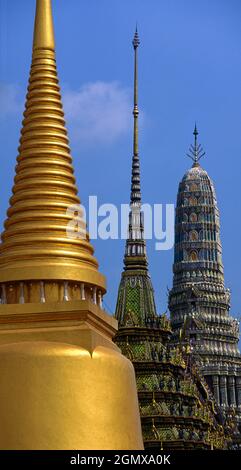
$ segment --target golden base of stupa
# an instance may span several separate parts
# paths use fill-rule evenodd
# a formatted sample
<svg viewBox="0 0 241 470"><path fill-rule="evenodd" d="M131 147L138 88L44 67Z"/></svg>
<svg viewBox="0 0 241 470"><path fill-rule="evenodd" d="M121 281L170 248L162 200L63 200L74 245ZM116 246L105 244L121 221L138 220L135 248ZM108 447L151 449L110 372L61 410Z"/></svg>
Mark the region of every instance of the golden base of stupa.
<svg viewBox="0 0 241 470"><path fill-rule="evenodd" d="M134 371L132 364L123 356L111 340L116 328L116 321L105 313L97 306L87 301L75 301L49 304L0 305L0 446L1 450L19 449L23 450L56 449L143 449Z"/></svg>

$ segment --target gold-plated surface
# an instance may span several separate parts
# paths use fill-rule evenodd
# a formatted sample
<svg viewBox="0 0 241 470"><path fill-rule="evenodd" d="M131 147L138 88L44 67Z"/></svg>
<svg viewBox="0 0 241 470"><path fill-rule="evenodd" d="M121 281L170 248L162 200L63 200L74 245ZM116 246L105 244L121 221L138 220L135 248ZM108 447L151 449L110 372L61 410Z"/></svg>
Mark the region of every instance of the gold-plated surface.
<svg viewBox="0 0 241 470"><path fill-rule="evenodd" d="M31 69L16 169L15 182L0 247L0 282L30 279L68 279L81 281L95 285L105 292L105 279L98 271L98 264L93 254L94 251L87 234L86 238L70 238L66 233L67 224L73 219L73 215L65 213L69 206L80 204L75 183L74 173L65 123L57 74L54 47L54 37L51 4L51 0L37 0ZM82 234L85 229L85 224L81 214L76 213L76 221Z"/></svg>
<svg viewBox="0 0 241 470"><path fill-rule="evenodd" d="M37 0L36 5L35 25L34 32L33 49L49 49L54 51L55 46L53 22L52 15L51 0Z"/></svg>
<svg viewBox="0 0 241 470"><path fill-rule="evenodd" d="M117 321L90 301L73 301L71 302L54 302L17 305L0 305L0 344L13 343L20 341L54 341L67 342L73 345L82 346L86 348L91 352L99 344L107 346L113 349L118 349L112 339L117 330ZM92 338L90 343L86 344L86 338Z"/></svg>
<svg viewBox="0 0 241 470"><path fill-rule="evenodd" d="M117 321L91 302L87 301L56 302L16 305L0 305L0 449L142 449L143 447L134 370L130 362L120 354L119 348L111 341L117 329Z"/></svg>
<svg viewBox="0 0 241 470"><path fill-rule="evenodd" d="M86 349L62 343L40 342L23 342L0 346L0 414L1 418L0 435L0 449L25 449L29 450L44 449L143 449L137 398L134 392L135 385L134 373L131 363L118 352L102 346L97 347L91 355ZM8 385L14 383L13 388Z"/></svg>
<svg viewBox="0 0 241 470"><path fill-rule="evenodd" d="M122 355L112 339L117 330L117 322L102 310L102 295L105 291L105 279L98 271L98 266L89 240L68 238L66 234L66 226L72 217L65 212L69 205L79 204L65 125L56 69L51 4L51 0L37 0L32 63L13 191L0 249L0 449L142 449L143 445L134 370L130 362ZM85 229L81 214L77 217L80 228Z"/></svg>
<svg viewBox="0 0 241 470"><path fill-rule="evenodd" d="M60 258L55 260L55 264L50 264L52 260L49 260L49 266L41 265L39 260L33 257L32 260L26 261L24 268L14 263L9 267L1 269L1 260L0 263L0 282L8 282L22 280L38 280L42 279L51 280L66 280L82 282L99 286L103 293L106 291L106 286L105 276L98 272L97 269L89 268L84 265L81 267L71 264L69 259ZM0 252L1 250L1 244L0 246Z"/></svg>

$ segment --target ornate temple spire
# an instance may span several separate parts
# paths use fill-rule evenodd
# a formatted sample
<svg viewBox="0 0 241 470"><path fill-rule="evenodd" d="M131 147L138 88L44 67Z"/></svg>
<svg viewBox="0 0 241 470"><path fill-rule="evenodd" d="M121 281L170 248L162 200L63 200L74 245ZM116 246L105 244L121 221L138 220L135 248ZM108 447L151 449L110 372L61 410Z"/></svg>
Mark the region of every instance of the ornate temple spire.
<svg viewBox="0 0 241 470"><path fill-rule="evenodd" d="M13 191L0 247L0 282L6 282L32 280L67 280L87 283L93 289L99 288L102 294L105 290L105 279L98 271L98 264L93 254L94 250L85 231L85 224L78 206L80 202L77 191L64 116L56 67L54 35L51 0L37 0L34 32L32 61L17 163ZM67 227L74 217L78 228L78 237L73 237L74 228L67 233ZM68 209L76 205L76 211Z"/></svg>
<svg viewBox="0 0 241 470"><path fill-rule="evenodd" d="M224 273L222 258L222 247L220 237L220 223L219 212L214 184L206 171L199 164L199 160L204 154L203 149L197 141L198 132L195 124L194 135L194 144L190 146L189 156L193 161L192 167L187 170L179 184L176 207L175 230L175 243L173 273L173 286L169 293L169 305L171 320L175 341L191 340L193 353L198 360L204 375L218 403L225 407L233 406L241 407L240 383L236 379L236 375L240 375L241 358L238 349L239 334L237 321L230 316L230 291L225 288ZM238 410L239 415L241 421L241 414Z"/></svg>
<svg viewBox="0 0 241 470"><path fill-rule="evenodd" d="M146 324L147 321L156 317L156 311L153 288L148 271L148 264L146 252L146 245L144 237L144 215L141 209L140 169L138 147L138 81L137 50L140 43L137 28L132 42L134 49L134 107L133 111L134 121L133 148L132 167L131 190L128 235L126 243L124 262L124 270L120 284L116 309L116 317L122 326L128 321L133 321L140 326Z"/></svg>
<svg viewBox="0 0 241 470"><path fill-rule="evenodd" d="M144 217L141 208L141 197L140 174L140 163L138 149L138 117L139 113L138 106L138 75L137 54L137 50L140 43L137 27L132 42L134 50L134 105L133 112L134 122L133 145L132 170L131 183L130 211L129 216L129 231L126 245L125 262L125 269L133 268L133 266L140 267L147 267L146 249L144 237Z"/></svg>
<svg viewBox="0 0 241 470"><path fill-rule="evenodd" d="M138 106L138 67L137 50L140 43L137 27L135 33L132 43L134 48L134 106L133 110L134 122L133 150L132 169L131 195L131 203L141 203L140 173L140 165L138 151L138 117L139 113Z"/></svg>
<svg viewBox="0 0 241 470"><path fill-rule="evenodd" d="M187 153L187 156L193 160L193 165L196 166L197 166L199 161L205 154L205 153L202 147L198 142L197 136L199 135L196 124L195 122L194 132L193 130L194 140L194 144L191 144L189 149L189 153Z"/></svg>

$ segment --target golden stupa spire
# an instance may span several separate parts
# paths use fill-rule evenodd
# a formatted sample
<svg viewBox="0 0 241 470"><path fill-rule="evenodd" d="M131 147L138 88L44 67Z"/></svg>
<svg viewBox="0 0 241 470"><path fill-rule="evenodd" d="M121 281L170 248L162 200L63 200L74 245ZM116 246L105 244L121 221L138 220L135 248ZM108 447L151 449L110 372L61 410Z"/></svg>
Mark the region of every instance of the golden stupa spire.
<svg viewBox="0 0 241 470"><path fill-rule="evenodd" d="M55 50L54 31L53 25L52 10L51 0L37 0L36 7L35 24L34 31L33 46L33 50L42 49L49 49L53 51Z"/></svg>
<svg viewBox="0 0 241 470"><path fill-rule="evenodd" d="M98 302L105 290L105 279L98 271L98 264L93 254L93 248L89 241L88 234L84 237L85 225L81 215L76 215L79 231L78 238L67 235L66 229L73 216L67 211L71 206L80 204L75 181L58 80L56 68L51 0L37 0L33 45L32 61L17 163L13 191L0 247L0 282L2 286L1 303L13 303L37 301L47 302L46 288L57 301L70 296L66 282L75 283L75 298L85 298L91 295ZM57 292L53 293L53 281Z"/></svg>
<svg viewBox="0 0 241 470"><path fill-rule="evenodd" d="M13 191L0 247L0 409L0 450L17 450L126 449L143 449L140 419L134 369L112 340L117 330L117 321L101 308L101 298L105 290L104 278L98 271L98 265L88 238L69 238L66 233L66 227L72 216L66 212L69 207L79 203L62 107L55 62L54 39L51 6L51 0L37 0L32 62ZM81 231L86 228L80 213L78 220Z"/></svg>

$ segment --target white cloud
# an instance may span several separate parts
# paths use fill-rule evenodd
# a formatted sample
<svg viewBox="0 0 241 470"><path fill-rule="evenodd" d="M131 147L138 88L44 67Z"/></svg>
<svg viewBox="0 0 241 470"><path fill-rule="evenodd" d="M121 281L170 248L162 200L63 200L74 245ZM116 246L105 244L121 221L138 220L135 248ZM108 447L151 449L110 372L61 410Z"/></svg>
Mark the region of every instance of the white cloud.
<svg viewBox="0 0 241 470"><path fill-rule="evenodd" d="M131 128L132 110L132 94L130 89L122 87L119 82L105 82L97 81L97 82L85 84L77 91L66 89L63 94L64 110L65 111L67 124L70 129L71 139L80 142L85 142L97 144L110 144L129 132Z"/></svg>
<svg viewBox="0 0 241 470"><path fill-rule="evenodd" d="M131 135L133 126L133 120L132 113L133 103L132 88L123 87L118 81L108 82L99 81L83 84L79 90L72 90L63 86L63 101L67 127L69 128L71 141L82 144L95 145L108 145L115 142L127 134ZM0 119L3 120L10 117L21 116L24 109L24 99L22 89L16 85L3 83L0 82ZM141 111L140 116L140 124L142 127L143 115Z"/></svg>
<svg viewBox="0 0 241 470"><path fill-rule="evenodd" d="M15 115L21 113L23 110L23 99L21 95L20 90L16 85L12 84L0 83L0 118L3 119L10 116L11 115Z"/></svg>

